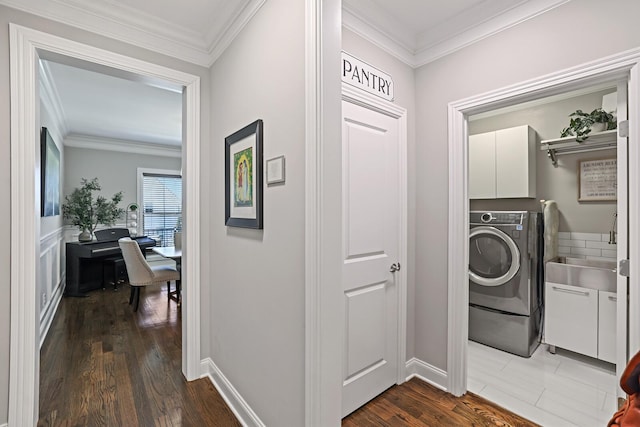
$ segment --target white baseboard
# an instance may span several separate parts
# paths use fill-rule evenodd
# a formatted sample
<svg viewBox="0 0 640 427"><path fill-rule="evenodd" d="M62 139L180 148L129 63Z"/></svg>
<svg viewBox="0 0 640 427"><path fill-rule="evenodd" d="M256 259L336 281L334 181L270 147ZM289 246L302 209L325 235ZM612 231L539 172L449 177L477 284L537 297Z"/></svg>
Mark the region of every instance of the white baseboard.
<svg viewBox="0 0 640 427"><path fill-rule="evenodd" d="M44 312L41 317L40 326L40 347L41 349L45 340L62 298L66 284L66 275L63 273L61 282L59 283L54 292L49 303L45 308Z"/></svg>
<svg viewBox="0 0 640 427"><path fill-rule="evenodd" d="M208 377L241 424L246 427L265 427L265 425L220 370L215 364L211 358L201 359L201 377Z"/></svg>
<svg viewBox="0 0 640 427"><path fill-rule="evenodd" d="M447 372L446 372L423 361L416 358L411 358L406 364L407 380L417 377L430 384L442 390L447 391L448 387L448 381Z"/></svg>

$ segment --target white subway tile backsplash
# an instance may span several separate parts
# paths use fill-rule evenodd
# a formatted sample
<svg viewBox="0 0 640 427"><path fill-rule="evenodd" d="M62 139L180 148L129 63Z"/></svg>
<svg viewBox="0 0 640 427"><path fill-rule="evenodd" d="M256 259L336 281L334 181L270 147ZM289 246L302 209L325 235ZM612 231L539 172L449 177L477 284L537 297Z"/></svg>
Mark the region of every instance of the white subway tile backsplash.
<svg viewBox="0 0 640 427"><path fill-rule="evenodd" d="M617 248L617 245L613 244L609 244L608 242L602 242L586 241L586 247L589 248L596 248L610 250L614 250L614 252Z"/></svg>
<svg viewBox="0 0 640 427"><path fill-rule="evenodd" d="M585 258L589 260L606 261L610 261L615 260L614 258L604 257L592 256L588 256Z"/></svg>
<svg viewBox="0 0 640 427"><path fill-rule="evenodd" d="M574 232L558 232L558 255L563 256L568 256L578 258L599 259L607 260L616 259L617 255L617 245L613 244L609 244L609 233L599 233Z"/></svg>
<svg viewBox="0 0 640 427"><path fill-rule="evenodd" d="M571 239L574 240L581 240L598 241L602 241L602 234L598 233L589 233L575 232L571 232Z"/></svg>
<svg viewBox="0 0 640 427"><path fill-rule="evenodd" d="M571 250L571 254L590 256L601 256L603 251L601 249L581 248L576 247L572 247Z"/></svg>
<svg viewBox="0 0 640 427"><path fill-rule="evenodd" d="M585 247L585 240L571 240L559 239L558 241L558 245L560 246L567 247Z"/></svg>

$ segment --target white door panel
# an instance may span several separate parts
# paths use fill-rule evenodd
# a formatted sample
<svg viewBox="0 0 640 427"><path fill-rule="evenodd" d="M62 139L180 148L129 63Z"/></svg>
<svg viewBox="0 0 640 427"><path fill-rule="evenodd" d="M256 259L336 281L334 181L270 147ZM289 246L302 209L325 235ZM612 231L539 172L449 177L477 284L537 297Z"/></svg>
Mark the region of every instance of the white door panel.
<svg viewBox="0 0 640 427"><path fill-rule="evenodd" d="M343 371L343 415L350 413L395 383L397 379L398 319L398 289L394 281L394 274L390 272L391 265L398 262L399 250L399 163L400 136L398 119L343 100L343 285L345 309Z"/></svg>

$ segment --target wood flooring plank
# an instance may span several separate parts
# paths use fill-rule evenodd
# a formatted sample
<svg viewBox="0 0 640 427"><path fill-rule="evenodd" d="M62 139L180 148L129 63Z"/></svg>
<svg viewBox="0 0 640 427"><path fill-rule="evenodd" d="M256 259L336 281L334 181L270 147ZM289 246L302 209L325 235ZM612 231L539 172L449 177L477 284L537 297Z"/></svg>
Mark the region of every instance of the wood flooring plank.
<svg viewBox="0 0 640 427"><path fill-rule="evenodd" d="M343 419L342 426L347 427L375 426L394 427L404 426L413 427L465 427L474 426L497 427L536 427L537 425L502 408L472 393L468 393L461 397L456 397L436 388L421 380L414 378L400 385L392 387L385 392Z"/></svg>
<svg viewBox="0 0 640 427"><path fill-rule="evenodd" d="M241 426L208 379L186 382L181 371L181 311L174 301L167 303L166 286L164 293L159 287L146 289L138 312L133 312L128 303L129 289L122 286L117 292L110 289L91 292L87 298L63 298L41 350L40 383L41 394L39 426L64 427L89 426L221 426Z"/></svg>

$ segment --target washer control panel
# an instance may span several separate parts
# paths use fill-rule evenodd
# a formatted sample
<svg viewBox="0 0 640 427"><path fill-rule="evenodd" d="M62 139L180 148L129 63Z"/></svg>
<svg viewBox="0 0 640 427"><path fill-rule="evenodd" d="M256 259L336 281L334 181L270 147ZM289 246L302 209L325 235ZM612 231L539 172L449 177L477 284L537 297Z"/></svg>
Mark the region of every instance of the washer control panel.
<svg viewBox="0 0 640 427"><path fill-rule="evenodd" d="M479 224L496 225L521 225L525 222L528 212L524 211L501 211L497 212L473 211L470 214L470 224L475 225Z"/></svg>

